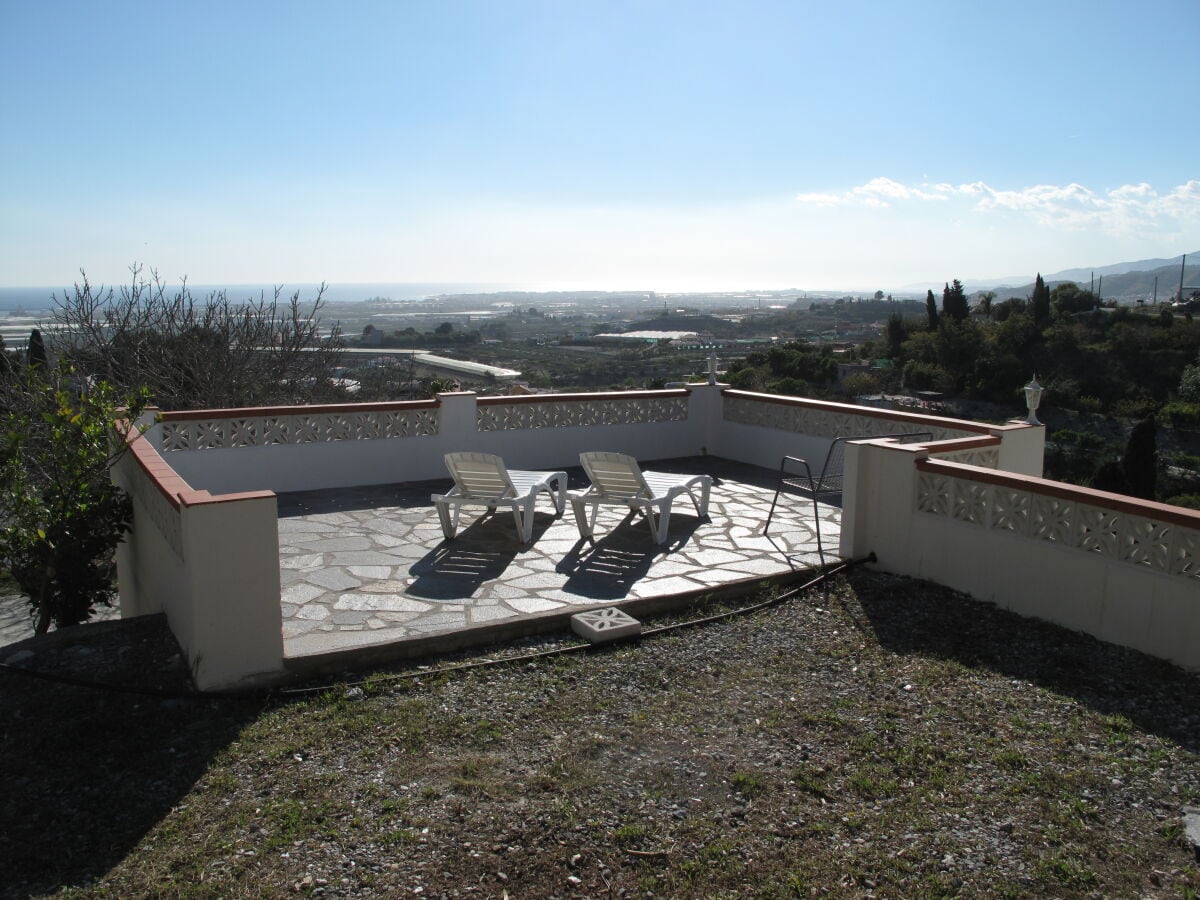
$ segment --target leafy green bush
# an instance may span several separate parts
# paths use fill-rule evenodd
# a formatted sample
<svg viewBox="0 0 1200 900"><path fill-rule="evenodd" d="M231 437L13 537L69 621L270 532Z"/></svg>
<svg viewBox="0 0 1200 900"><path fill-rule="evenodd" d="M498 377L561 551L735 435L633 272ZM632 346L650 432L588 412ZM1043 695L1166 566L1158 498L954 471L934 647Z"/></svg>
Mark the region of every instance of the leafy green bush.
<svg viewBox="0 0 1200 900"><path fill-rule="evenodd" d="M97 604L110 605L115 592L113 555L132 518L131 500L109 477L109 469L129 447L114 431L113 424L121 410L113 390L104 383L89 385L74 383L69 368L46 371L31 368L5 380L0 415L0 563L28 597L38 633L87 621ZM131 420L142 413L146 400L139 395L123 406Z"/></svg>
<svg viewBox="0 0 1200 900"><path fill-rule="evenodd" d="M1159 415L1163 420L1175 428L1194 429L1200 429L1200 402L1190 402L1181 400L1167 403L1161 409Z"/></svg>

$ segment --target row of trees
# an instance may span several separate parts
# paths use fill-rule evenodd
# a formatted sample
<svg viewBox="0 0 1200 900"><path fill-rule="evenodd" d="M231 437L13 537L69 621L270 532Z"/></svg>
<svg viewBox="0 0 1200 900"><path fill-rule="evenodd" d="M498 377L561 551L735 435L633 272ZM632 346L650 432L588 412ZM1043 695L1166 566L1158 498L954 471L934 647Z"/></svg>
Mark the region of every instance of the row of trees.
<svg viewBox="0 0 1200 900"><path fill-rule="evenodd" d="M1188 314L1177 316L1167 310L1151 316L1127 308L1101 309L1092 293L1070 282L1048 290L1039 276L1030 298L982 304L981 316L963 315L961 284L948 285L939 311L930 292L925 321L894 314L888 319L882 341L862 347L862 355L890 359L904 387L1008 404L1018 401L1021 387L1034 371L1053 394L1057 405L1086 412L1106 412L1141 418L1174 399L1186 367L1196 359L1200 338L1200 326Z"/></svg>

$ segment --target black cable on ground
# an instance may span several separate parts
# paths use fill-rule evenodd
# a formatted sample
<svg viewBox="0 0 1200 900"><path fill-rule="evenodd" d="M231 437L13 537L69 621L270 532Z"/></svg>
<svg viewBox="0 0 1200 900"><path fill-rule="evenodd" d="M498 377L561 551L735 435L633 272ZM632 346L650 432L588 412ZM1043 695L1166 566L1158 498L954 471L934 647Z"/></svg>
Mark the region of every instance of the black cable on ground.
<svg viewBox="0 0 1200 900"><path fill-rule="evenodd" d="M0 662L0 670L50 682L111 692L165 699L201 701L220 699L248 700L273 697L290 698L366 685L367 679L293 688L273 688L262 691L224 691L184 693L97 682L49 672L42 672ZM810 581L759 603L698 618L651 628L640 633L639 638L656 637L679 630L722 621L778 605L840 573L867 562L874 562L876 558L873 552L864 557L849 560L822 571ZM376 684L407 679L429 678L493 666L524 662L604 648L611 645L585 642L547 650L375 677L369 683Z"/></svg>

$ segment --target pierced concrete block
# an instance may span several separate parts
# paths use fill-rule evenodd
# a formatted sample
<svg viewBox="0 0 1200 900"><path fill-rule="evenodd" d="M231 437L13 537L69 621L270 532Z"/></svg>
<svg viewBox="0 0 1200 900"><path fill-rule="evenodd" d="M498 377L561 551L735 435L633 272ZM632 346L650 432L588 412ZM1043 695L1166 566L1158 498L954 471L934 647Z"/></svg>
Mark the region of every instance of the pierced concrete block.
<svg viewBox="0 0 1200 900"><path fill-rule="evenodd" d="M571 616L571 627L575 633L593 643L607 642L640 634L642 626L639 621L616 607L609 607L601 609L586 611Z"/></svg>

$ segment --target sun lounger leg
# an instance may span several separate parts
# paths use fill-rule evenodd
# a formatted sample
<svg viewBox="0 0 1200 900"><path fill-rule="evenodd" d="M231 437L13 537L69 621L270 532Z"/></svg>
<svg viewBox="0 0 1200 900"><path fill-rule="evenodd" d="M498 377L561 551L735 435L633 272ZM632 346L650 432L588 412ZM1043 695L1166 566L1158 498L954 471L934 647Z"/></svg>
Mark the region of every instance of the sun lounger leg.
<svg viewBox="0 0 1200 900"><path fill-rule="evenodd" d="M456 533L459 507L455 506L454 514L452 519L448 503L443 501L435 503L443 533L447 540L454 538Z"/></svg>

